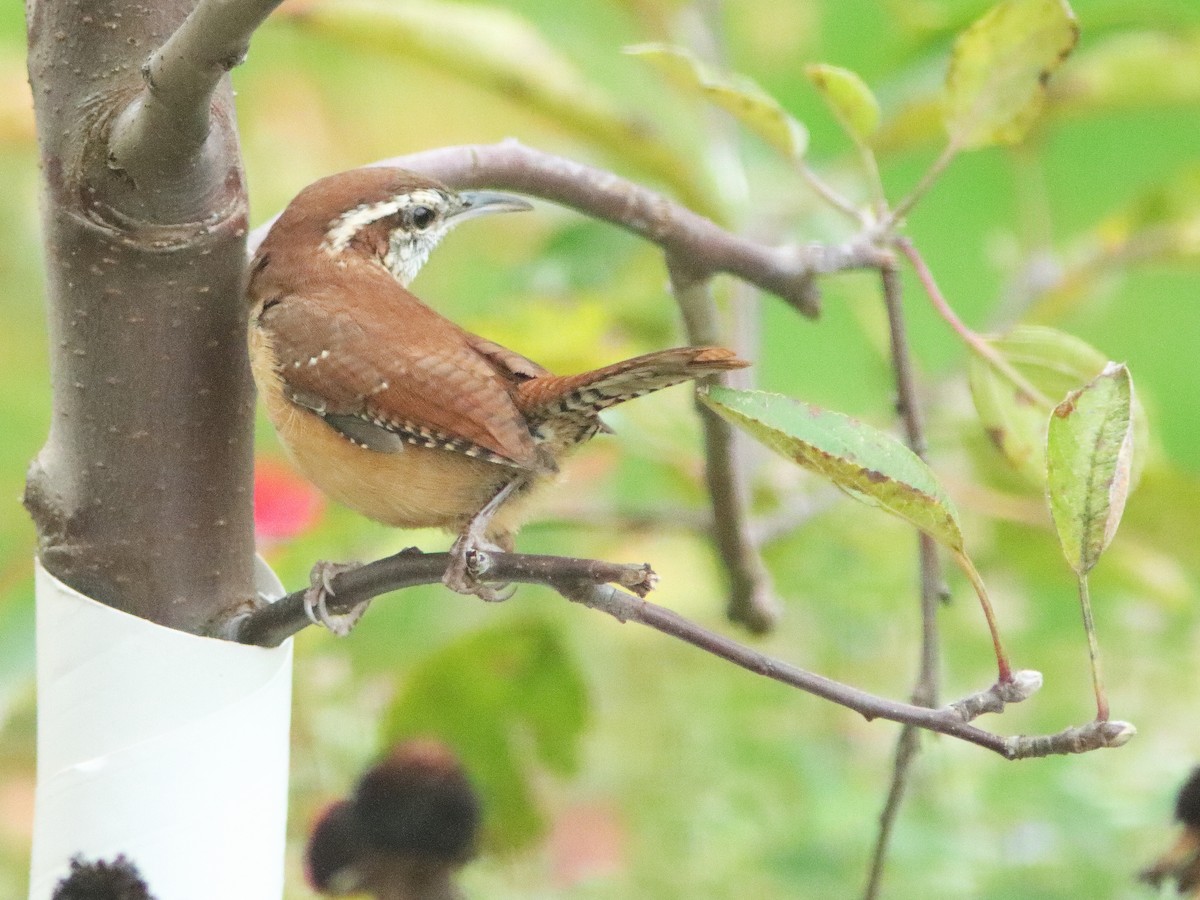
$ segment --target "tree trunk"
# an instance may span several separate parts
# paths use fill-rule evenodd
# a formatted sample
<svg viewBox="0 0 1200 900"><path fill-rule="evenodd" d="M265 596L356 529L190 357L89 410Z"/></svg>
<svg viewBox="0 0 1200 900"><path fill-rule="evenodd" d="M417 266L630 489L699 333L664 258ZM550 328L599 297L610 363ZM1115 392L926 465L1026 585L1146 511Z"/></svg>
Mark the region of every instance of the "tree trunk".
<svg viewBox="0 0 1200 900"><path fill-rule="evenodd" d="M191 0L164 0L146 5L117 0L27 0L30 80L34 96L43 180L42 193L53 406L49 438L29 470L25 502L37 525L40 559L50 572L88 597L158 623L201 635L219 615L253 599L252 464L253 397L244 347L245 317L241 300L246 204L228 77L221 77L198 143L181 127L177 153L145 156L133 170L119 168L109 140L123 112L155 91L142 67L191 11Z"/></svg>

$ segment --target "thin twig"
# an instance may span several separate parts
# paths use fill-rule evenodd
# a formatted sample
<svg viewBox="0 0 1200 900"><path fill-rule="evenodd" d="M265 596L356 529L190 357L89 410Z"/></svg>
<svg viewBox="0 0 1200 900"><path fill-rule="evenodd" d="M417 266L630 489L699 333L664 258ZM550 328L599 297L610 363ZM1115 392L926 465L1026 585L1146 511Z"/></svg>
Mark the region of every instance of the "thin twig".
<svg viewBox="0 0 1200 900"><path fill-rule="evenodd" d="M908 446L923 461L927 454L923 417L917 393L903 306L902 286L899 274L894 265L885 265L880 272L883 297L888 318L892 360L897 392L897 410L902 421ZM912 692L913 703L925 706L936 706L938 693L938 645L937 608L943 592L941 566L935 542L922 531L918 536L918 557L920 578L921 646L917 679ZM874 900L878 895L891 836L907 786L911 764L919 750L918 735L914 726L905 724L897 741L890 787L880 818L879 830L872 856L864 899Z"/></svg>
<svg viewBox="0 0 1200 900"><path fill-rule="evenodd" d="M749 532L747 441L725 421L697 401L695 405L701 421L705 448L705 480L712 510L707 535L716 547L728 586L726 613L729 620L743 625L755 634L771 631L781 615L770 577ZM721 327L709 276L693 277L687 262L667 254L666 260L672 292L679 308L688 341L696 346L711 345L734 346L745 358L756 359L758 355L732 341L729 332ZM704 114L705 137L704 146L710 170L728 205L743 211L748 208L748 181L740 150L740 130L731 118L708 106ZM724 0L700 0L682 7L675 20L687 46L691 47L697 58L721 70L728 69L727 48L722 27ZM728 373L705 380L731 387L736 382ZM738 382L752 377L743 371ZM739 303L738 312L747 312Z"/></svg>
<svg viewBox="0 0 1200 900"><path fill-rule="evenodd" d="M854 141L861 164L866 174L870 195L872 199L872 208L876 216L880 218L888 215L888 208L886 192L876 157L870 146L860 139L856 137Z"/></svg>
<svg viewBox="0 0 1200 900"><path fill-rule="evenodd" d="M705 478L713 509L712 535L729 580L728 618L745 626L755 633L764 633L772 629L781 614L774 597L770 577L750 536L747 520L747 476L739 461L739 437L728 422L697 402L705 439ZM707 280L694 280L669 256L668 267L673 292L680 308L689 342L701 346L721 343L716 308Z"/></svg>
<svg viewBox="0 0 1200 900"><path fill-rule="evenodd" d="M871 857L867 882L864 892L864 899L871 900L879 895L888 850L895 823L906 792L908 775L913 760L919 751L919 732L916 726L907 723L901 728L894 755L891 782L885 802L879 816L879 827Z"/></svg>
<svg viewBox="0 0 1200 900"><path fill-rule="evenodd" d="M175 167L199 153L208 138L211 120L211 98L223 76L244 60L252 34L282 0L200 0L185 20L143 66L144 88L117 119L110 136L110 163L134 175L144 166Z"/></svg>
<svg viewBox="0 0 1200 900"><path fill-rule="evenodd" d="M943 149L941 153L910 193L897 204L888 216L884 218L878 227L878 232L882 235L891 234L915 205L928 191L957 155L960 149L952 140Z"/></svg>
<svg viewBox="0 0 1200 900"><path fill-rule="evenodd" d="M970 349L1012 383L1029 400L1050 409L1055 405L1011 365L1004 357L960 319L946 300L926 263L911 241L905 238L897 238L893 243L908 259L936 310Z"/></svg>
<svg viewBox="0 0 1200 900"><path fill-rule="evenodd" d="M802 159L797 166L799 172L811 189L830 206L847 217L855 224L861 227L867 224L863 211L848 199L843 196L827 182L822 178Z"/></svg>
<svg viewBox="0 0 1200 900"><path fill-rule="evenodd" d="M892 360L896 383L897 396L896 407L903 425L908 447L925 462L928 450L924 426L924 418L916 387L914 370L903 307L902 284L894 264L881 267L881 286L888 318ZM930 536L922 532L918 538L922 640L918 679L913 693L914 701L936 706L938 695L938 642L936 614L939 602L945 592L941 563L936 544Z"/></svg>

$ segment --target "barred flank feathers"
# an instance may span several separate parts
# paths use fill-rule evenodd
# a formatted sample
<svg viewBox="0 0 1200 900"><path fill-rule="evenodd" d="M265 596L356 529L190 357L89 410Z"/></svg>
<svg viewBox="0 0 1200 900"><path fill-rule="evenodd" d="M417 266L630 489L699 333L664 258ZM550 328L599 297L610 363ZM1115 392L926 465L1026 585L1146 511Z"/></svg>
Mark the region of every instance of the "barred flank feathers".
<svg viewBox="0 0 1200 900"><path fill-rule="evenodd" d="M685 347L651 353L583 374L571 376L541 376L520 384L517 389L519 406L532 423L576 413L589 418L614 405L683 382L730 370L746 367L749 363L738 358L732 350L714 347Z"/></svg>

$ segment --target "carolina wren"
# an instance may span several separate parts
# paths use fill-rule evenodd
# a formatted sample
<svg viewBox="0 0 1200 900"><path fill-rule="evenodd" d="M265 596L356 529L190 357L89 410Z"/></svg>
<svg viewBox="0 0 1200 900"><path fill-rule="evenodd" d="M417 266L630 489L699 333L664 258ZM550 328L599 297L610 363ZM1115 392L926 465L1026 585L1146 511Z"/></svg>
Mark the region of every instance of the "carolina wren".
<svg viewBox="0 0 1200 900"><path fill-rule="evenodd" d="M688 347L657 352L577 375L557 376L519 354L462 329L424 304L407 289L436 244L456 224L486 213L531 209L525 200L492 192L455 192L433 180L396 168L363 168L328 177L302 190L273 225L251 263L248 290L252 369L270 419L297 468L328 495L374 520L398 527L443 527L458 533L444 582L453 589L499 600L494 590L476 583L470 565L479 550L510 549L532 489L550 480L565 453L606 429L598 415L604 408L674 384L749 365L724 348Z"/></svg>

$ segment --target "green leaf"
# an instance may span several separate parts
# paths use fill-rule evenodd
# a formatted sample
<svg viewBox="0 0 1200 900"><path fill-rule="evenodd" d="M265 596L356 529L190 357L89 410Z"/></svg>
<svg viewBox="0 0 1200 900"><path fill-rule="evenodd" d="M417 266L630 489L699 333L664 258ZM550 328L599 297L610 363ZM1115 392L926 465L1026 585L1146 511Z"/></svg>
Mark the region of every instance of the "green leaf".
<svg viewBox="0 0 1200 900"><path fill-rule="evenodd" d="M1180 226L1200 230L1200 165L1192 163L1183 167L1162 183L1152 187L1134 201L1122 217L1127 231L1136 231L1162 226ZM1110 232L1106 237L1114 237Z"/></svg>
<svg viewBox="0 0 1200 900"><path fill-rule="evenodd" d="M823 476L861 502L880 507L905 520L957 552L963 553L963 540L955 508L929 467L898 440L883 432L847 416L777 394L736 390L713 386L701 397L704 403L778 453Z"/></svg>
<svg viewBox="0 0 1200 900"><path fill-rule="evenodd" d="M1054 411L1049 424L1047 443L1047 491L1050 508L1067 561L1080 577L1090 571L1113 538L1122 515L1130 486L1133 439L1133 386L1128 370L1123 364L1109 363L1099 375L1082 389L1071 393Z"/></svg>
<svg viewBox="0 0 1200 900"><path fill-rule="evenodd" d="M1191 163L1161 183L1153 186L1123 208L1106 217L1091 231L1075 242L1075 252L1088 264L1078 269L1077 276L1086 278L1104 274L1112 266L1126 266L1164 260L1193 260L1200 256L1200 166Z"/></svg>
<svg viewBox="0 0 1200 900"><path fill-rule="evenodd" d="M942 92L935 94L922 94L901 98L872 138L871 147L877 154L884 155L900 153L943 140L945 133L945 106Z"/></svg>
<svg viewBox="0 0 1200 900"><path fill-rule="evenodd" d="M1123 31L1089 44L1055 82L1052 92L1053 103L1074 112L1119 108L1137 108L1192 104L1200 101L1200 34L1192 32Z"/></svg>
<svg viewBox="0 0 1200 900"><path fill-rule="evenodd" d="M1033 402L984 360L973 355L968 364L968 377L974 403L982 424L992 441L1011 464L1034 484L1044 485L1046 430L1050 407ZM1081 339L1054 329L1035 326L1021 326L1004 335L988 338L988 342L1046 397L1059 398L1087 383L1104 368L1108 358Z"/></svg>
<svg viewBox="0 0 1200 900"><path fill-rule="evenodd" d="M518 849L538 839L546 826L532 787L534 760L562 776L574 772L579 762L580 743L588 711L585 684L557 629L545 622L522 620L473 633L433 653L410 672L388 714L383 732L389 742L424 736L440 737L457 753L483 797L490 846L502 850Z"/></svg>
<svg viewBox="0 0 1200 900"><path fill-rule="evenodd" d="M382 0L339 0L303 6L282 15L323 36L339 39L358 50L368 46L409 61L419 61L509 98L514 104L545 115L561 127L585 137L614 155L671 185L687 204L710 215L715 213L705 191L699 190L694 167L658 136L652 123L617 111L606 94L596 88L527 21L512 11L491 5L430 0L405 0L401 3Z"/></svg>
<svg viewBox="0 0 1200 900"><path fill-rule="evenodd" d="M1046 436L1051 407L1033 402L984 360L973 355L968 364L968 379L975 407L986 433L1010 464L1033 485L1043 488L1046 477ZM986 338L989 344L1046 397L1060 398L1086 384L1103 371L1108 361L1105 355L1080 338L1051 328L1039 326L1020 326L1003 335ZM1145 412L1134 398L1135 444L1132 479L1136 485L1144 465L1144 438L1149 435Z"/></svg>
<svg viewBox="0 0 1200 900"><path fill-rule="evenodd" d="M748 78L737 75L722 76L684 50L670 45L652 43L628 47L625 52L645 60L656 67L678 88L697 94L735 117L746 127L788 158L796 160L802 158L807 149L808 135L806 128L782 108L779 103Z"/></svg>
<svg viewBox="0 0 1200 900"><path fill-rule="evenodd" d="M953 147L971 149L997 144L1012 144L1022 140L1044 105L1047 80L1069 54L1078 40L1078 26L1073 12L1066 0L1003 0L961 34L955 43L946 80L945 124Z"/></svg>
<svg viewBox="0 0 1200 900"><path fill-rule="evenodd" d="M866 142L877 129L880 119L880 106L872 91L856 73L847 69L826 64L812 64L805 68L806 75L823 97L844 129L860 142Z"/></svg>

